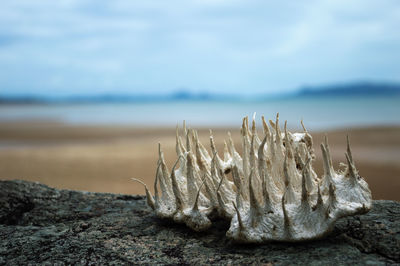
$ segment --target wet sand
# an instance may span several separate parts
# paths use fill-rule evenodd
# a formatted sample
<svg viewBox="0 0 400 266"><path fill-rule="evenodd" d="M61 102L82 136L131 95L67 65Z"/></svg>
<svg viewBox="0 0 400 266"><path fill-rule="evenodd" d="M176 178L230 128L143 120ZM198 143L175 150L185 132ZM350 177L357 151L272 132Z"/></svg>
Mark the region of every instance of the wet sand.
<svg viewBox="0 0 400 266"><path fill-rule="evenodd" d="M54 187L90 191L135 194L144 194L143 187L137 183L130 181L131 177L139 178L148 184L152 189L157 159L157 143L161 142L168 165L171 167L176 158L175 153L175 128L145 128L100 126L96 127L74 126L57 123L34 121L23 122L0 123L0 179L20 179L40 182ZM345 161L344 153L346 148L346 133L350 136L355 161L360 173L368 182L372 191L374 199L385 199L400 200L400 127L373 127L367 128L335 130L327 132L334 164L337 170L339 163ZM228 130L232 133L236 146L240 151L239 129L220 129L213 130L218 149L222 150L224 139ZM314 166L319 174L323 171L319 146L325 132L311 132L317 157ZM203 144L208 144L208 129L199 129L199 135Z"/></svg>

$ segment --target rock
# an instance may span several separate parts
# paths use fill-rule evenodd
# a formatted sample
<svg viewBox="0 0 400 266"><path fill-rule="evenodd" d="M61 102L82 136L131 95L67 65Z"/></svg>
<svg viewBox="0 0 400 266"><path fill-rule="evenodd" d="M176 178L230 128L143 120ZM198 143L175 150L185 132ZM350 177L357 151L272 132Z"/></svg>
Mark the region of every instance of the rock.
<svg viewBox="0 0 400 266"><path fill-rule="evenodd" d="M339 264L400 264L400 203L393 201L374 201L373 208L368 214L345 218L339 221L331 234L322 240L299 243L271 243L263 245L239 245L231 242L224 236L230 224L222 221L218 222L206 233L196 233L186 227L158 219L146 205L144 196L95 193L53 189L41 184L22 181L0 181L0 264L14 265L19 264L135 264L139 263L156 264L247 264L251 263L262 264L312 264L316 265Z"/></svg>

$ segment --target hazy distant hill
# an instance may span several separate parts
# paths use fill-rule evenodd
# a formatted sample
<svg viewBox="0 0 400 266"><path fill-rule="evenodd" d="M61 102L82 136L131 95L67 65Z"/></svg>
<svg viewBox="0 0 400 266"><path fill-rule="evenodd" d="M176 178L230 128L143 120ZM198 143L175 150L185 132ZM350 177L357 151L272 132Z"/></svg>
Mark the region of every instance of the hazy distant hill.
<svg viewBox="0 0 400 266"><path fill-rule="evenodd" d="M362 82L355 83L336 85L327 86L321 87L306 87L302 89L298 92L297 96L311 97L316 96L320 97L333 96L363 96L372 95L370 96L379 95L400 95L400 84L392 83L380 83Z"/></svg>
<svg viewBox="0 0 400 266"><path fill-rule="evenodd" d="M26 104L49 103L120 103L143 102L157 102L180 101L259 101L299 97L334 97L357 96L385 96L396 95L400 96L400 84L392 83L381 83L360 82L337 85L310 87L305 87L291 94L257 95L242 97L237 95L206 93L193 93L186 90L177 91L170 94L147 95L145 94L111 94L89 95L81 95L60 97L29 95L15 96L10 96L0 95L0 103L17 103Z"/></svg>
<svg viewBox="0 0 400 266"><path fill-rule="evenodd" d="M58 97L47 96L27 95L19 96L21 95L13 96L15 95L4 96L0 95L0 103L31 104L36 104L45 103L49 104L62 103L113 103L158 102L181 101L227 101L240 99L239 97L231 95L204 93L193 93L186 91L179 91L168 94L113 94L81 95Z"/></svg>

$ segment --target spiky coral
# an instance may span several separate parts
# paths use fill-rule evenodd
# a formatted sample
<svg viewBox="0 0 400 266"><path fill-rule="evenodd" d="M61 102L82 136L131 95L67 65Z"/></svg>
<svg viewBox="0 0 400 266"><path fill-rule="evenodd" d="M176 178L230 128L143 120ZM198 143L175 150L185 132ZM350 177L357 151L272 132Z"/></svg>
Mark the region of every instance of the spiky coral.
<svg viewBox="0 0 400 266"><path fill-rule="evenodd" d="M176 222L185 224L194 230L199 231L205 230L211 226L212 220L220 218L230 220L231 224L226 236L240 242L297 241L320 238L332 229L336 220L344 216L366 213L371 207L371 193L366 182L359 175L353 161L348 138L346 155L347 167L343 172L337 172L333 169L327 137L321 147L323 156L324 174L319 179L311 166L315 157L312 145L312 138L303 125L304 133L291 133L287 130L286 121L283 133L279 126L279 115L275 122L269 121L270 127L262 116L264 135L262 142L257 135L254 116L250 130L248 123L248 117L244 118L241 130L243 153L242 158L235 148L231 136L225 144L223 160L218 154L211 134L210 138L211 148L211 156L200 142L196 131L183 128L186 141L185 147L176 129L176 150L178 158L170 173L166 165L161 147L159 147L159 158L154 187L155 195L154 199L146 187L147 201L158 217L172 219ZM232 179L227 178L231 172Z"/></svg>

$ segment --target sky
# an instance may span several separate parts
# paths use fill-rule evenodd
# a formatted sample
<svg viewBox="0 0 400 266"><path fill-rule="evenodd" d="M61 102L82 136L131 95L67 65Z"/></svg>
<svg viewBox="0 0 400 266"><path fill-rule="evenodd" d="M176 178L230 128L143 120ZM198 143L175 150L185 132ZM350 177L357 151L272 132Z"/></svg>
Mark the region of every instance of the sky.
<svg viewBox="0 0 400 266"><path fill-rule="evenodd" d="M111 93L162 94L182 90L219 93L242 94L274 93L287 92L309 85L324 85L362 80L400 82L400 4L398 0L270 1L200 0L196 1L80 0L14 0L2 2L0 10L0 94L14 94L63 95Z"/></svg>

